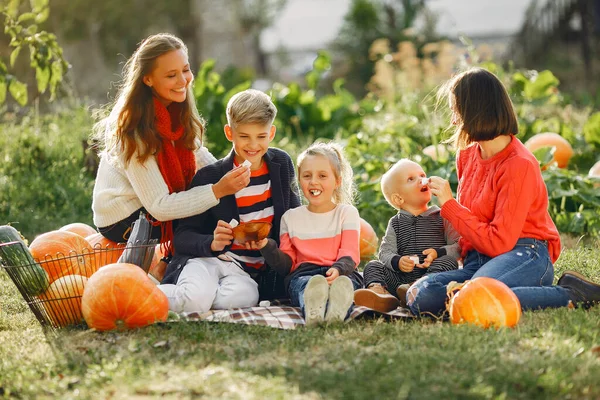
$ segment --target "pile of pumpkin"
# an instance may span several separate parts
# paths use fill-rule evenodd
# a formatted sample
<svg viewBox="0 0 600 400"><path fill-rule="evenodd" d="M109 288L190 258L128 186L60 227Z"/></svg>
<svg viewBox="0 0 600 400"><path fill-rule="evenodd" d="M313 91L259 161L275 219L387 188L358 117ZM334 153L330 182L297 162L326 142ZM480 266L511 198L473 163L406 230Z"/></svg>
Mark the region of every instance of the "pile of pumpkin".
<svg viewBox="0 0 600 400"><path fill-rule="evenodd" d="M145 271L137 265L117 262L124 250L126 244L117 244L105 238L93 228L83 223L72 223L57 230L38 235L27 248L19 232L10 226L0 226L0 243L15 242L20 245L3 246L0 255L4 265L11 269L9 273L27 301L41 306L40 312L48 317L54 327L80 324L84 319L88 327L100 330L111 330L117 328L135 328L166 320L168 313L168 300L147 275ZM158 245L150 269L158 263L162 254Z"/></svg>

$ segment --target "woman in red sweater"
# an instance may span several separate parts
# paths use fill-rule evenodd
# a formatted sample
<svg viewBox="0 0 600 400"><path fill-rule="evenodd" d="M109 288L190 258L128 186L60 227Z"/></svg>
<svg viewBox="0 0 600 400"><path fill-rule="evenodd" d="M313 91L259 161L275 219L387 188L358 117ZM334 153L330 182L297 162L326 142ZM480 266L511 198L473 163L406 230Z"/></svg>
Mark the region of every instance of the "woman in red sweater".
<svg viewBox="0 0 600 400"><path fill-rule="evenodd" d="M450 140L458 150L456 162L458 178L457 198L454 199L449 183L440 177L432 177L429 184L432 194L437 196L443 217L450 222L461 236L460 242L464 264L463 269L428 275L419 280L408 290L407 302L413 314L428 313L438 315L445 309L446 287L450 281L462 282L482 276L494 278L503 282L515 292L523 309L536 309L567 306L570 302L587 306L600 301L600 286L589 281L576 272L567 271L559 280L557 286L552 286L554 273L553 264L559 257L561 246L559 233L548 212L548 195L537 160L514 135L518 132L517 120L508 94L499 79L493 74L483 69L475 68L459 74L444 85L439 92L440 98L448 98L456 131Z"/></svg>

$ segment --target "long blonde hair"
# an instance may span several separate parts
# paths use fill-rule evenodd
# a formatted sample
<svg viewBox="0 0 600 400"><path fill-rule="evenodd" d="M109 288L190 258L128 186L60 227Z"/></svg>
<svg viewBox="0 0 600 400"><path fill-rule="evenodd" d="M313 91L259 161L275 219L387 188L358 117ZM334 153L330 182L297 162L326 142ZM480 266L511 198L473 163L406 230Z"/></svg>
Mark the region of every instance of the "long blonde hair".
<svg viewBox="0 0 600 400"><path fill-rule="evenodd" d="M348 204L352 205L356 196L356 192L353 181L353 171L350 164L344 156L342 147L336 143L332 142L318 142L312 144L298 156L297 163L298 175L301 176L300 172L303 164L307 156L321 156L326 157L329 161L336 178L340 181L340 186L333 192L333 201L337 204Z"/></svg>
<svg viewBox="0 0 600 400"><path fill-rule="evenodd" d="M94 136L103 146L104 150L111 152L123 152L126 164L137 151L137 159L142 162L152 155L160 151L162 147L162 140L155 127L155 116L152 90L143 81L144 76L148 75L155 67L155 62L158 57L171 51L182 50L187 54L187 46L177 37L167 33L159 33L148 37L140 43L133 55L128 59L123 68L123 75L112 110L94 126ZM180 121L184 128L184 134L181 140L186 148L190 150L196 150L197 142L202 143L202 138L204 131L203 121L199 115L194 102L192 87L190 84L187 91L186 99L181 105ZM144 143L142 147L138 149L140 143Z"/></svg>

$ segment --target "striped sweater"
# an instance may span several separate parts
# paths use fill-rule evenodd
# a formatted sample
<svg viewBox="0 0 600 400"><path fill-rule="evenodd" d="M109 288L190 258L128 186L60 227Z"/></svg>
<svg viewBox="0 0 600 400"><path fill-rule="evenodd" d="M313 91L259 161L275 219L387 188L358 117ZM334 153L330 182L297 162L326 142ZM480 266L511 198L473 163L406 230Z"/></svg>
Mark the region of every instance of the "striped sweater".
<svg viewBox="0 0 600 400"><path fill-rule="evenodd" d="M432 205L428 210L417 216L402 209L389 220L386 233L382 240L378 255L379 260L388 268L396 272L400 272L398 262L402 256L419 255L419 264L424 262L425 257L422 253L425 249L432 248L436 249L439 257L448 255L455 259L460 258L460 249L458 243L459 236L450 223L442 218L440 208ZM417 275L420 271L414 271L407 274L413 273Z"/></svg>
<svg viewBox="0 0 600 400"><path fill-rule="evenodd" d="M264 162L258 170L251 171L251 177L249 185L239 191L235 195L240 217L239 222L247 223L252 222L273 222L274 210L271 189L271 183L268 166ZM249 268L262 269L265 263L264 259L258 250L247 250L245 245L234 241L226 255L243 263Z"/></svg>
<svg viewBox="0 0 600 400"><path fill-rule="evenodd" d="M290 277L307 269L313 269L318 266L337 268L341 275L349 275L353 273L360 260L359 247L360 216L356 208L346 204L339 204L331 211L324 213L314 213L308 210L307 205L288 210L282 217L281 224L280 245L278 250L275 242L271 240L261 251L268 264L273 266L281 275L287 275L286 284Z"/></svg>

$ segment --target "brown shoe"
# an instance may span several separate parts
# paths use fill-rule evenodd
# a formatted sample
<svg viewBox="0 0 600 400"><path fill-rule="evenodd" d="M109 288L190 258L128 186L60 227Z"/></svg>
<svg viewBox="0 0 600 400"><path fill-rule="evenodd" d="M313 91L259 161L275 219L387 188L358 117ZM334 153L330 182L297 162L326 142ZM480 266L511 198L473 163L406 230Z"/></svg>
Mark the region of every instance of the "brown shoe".
<svg viewBox="0 0 600 400"><path fill-rule="evenodd" d="M364 306L380 312L388 312L394 310L399 306L399 302L397 298L389 293L381 284L372 284L366 289L359 289L354 292L354 303L358 306Z"/></svg>
<svg viewBox="0 0 600 400"><path fill-rule="evenodd" d="M400 307L406 308L407 306L406 298L407 296L407 292L411 285L409 284L403 284L397 287L396 293L398 297L400 305Z"/></svg>

